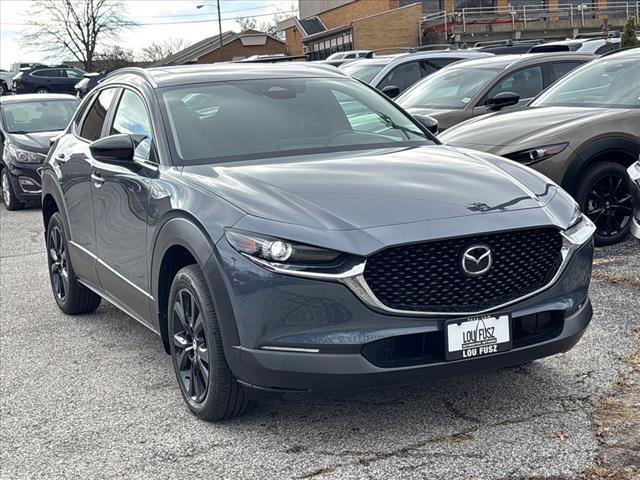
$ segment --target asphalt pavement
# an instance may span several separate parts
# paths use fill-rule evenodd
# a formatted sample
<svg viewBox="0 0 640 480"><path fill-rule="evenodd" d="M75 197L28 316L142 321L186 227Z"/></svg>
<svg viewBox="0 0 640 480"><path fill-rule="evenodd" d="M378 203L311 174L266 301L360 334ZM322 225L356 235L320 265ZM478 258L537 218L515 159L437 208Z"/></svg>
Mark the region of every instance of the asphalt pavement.
<svg viewBox="0 0 640 480"><path fill-rule="evenodd" d="M343 395L290 395L261 401L256 409L244 417L215 425L197 420L183 405L169 358L162 350L158 337L105 301L95 314L71 317L61 313L55 305L49 284L41 216L37 209L12 212L0 207L0 479L54 478L229 479L303 478L324 479L406 478L411 479L579 479L603 466L602 404L620 391L621 379L631 379L633 365L629 360L638 347L633 331L640 326L640 249L633 241L598 250L591 293L595 316L585 336L573 351L517 368L411 386ZM633 478L636 472L631 448L640 448L639 430L632 427L623 439L622 476L597 478ZM637 421L638 410L632 410L626 423Z"/></svg>

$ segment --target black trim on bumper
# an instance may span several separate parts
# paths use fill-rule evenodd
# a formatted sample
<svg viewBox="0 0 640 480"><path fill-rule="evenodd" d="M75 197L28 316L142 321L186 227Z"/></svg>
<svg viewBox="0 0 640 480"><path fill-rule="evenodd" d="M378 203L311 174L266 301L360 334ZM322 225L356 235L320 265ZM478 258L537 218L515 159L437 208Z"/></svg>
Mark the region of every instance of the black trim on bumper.
<svg viewBox="0 0 640 480"><path fill-rule="evenodd" d="M281 392L286 391L337 391L341 392L404 384L417 383L433 378L457 376L516 365L570 350L581 338L592 318L592 307L588 298L579 310L564 318L564 325L561 333L553 339L511 350L506 352L479 358L396 368L380 368L369 362L360 354L305 353L270 351L234 347L241 351L243 371L247 378L240 379L243 385L263 391Z"/></svg>

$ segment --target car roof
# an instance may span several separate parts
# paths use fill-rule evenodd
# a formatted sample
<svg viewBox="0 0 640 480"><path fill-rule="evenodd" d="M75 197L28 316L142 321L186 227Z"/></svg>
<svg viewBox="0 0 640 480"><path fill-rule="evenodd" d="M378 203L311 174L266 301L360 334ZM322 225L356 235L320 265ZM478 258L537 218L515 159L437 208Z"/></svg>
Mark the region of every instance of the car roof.
<svg viewBox="0 0 640 480"><path fill-rule="evenodd" d="M501 69L508 69L512 67L534 63L542 58L546 62L550 61L577 60L583 59L587 61L597 58L593 54L573 52L551 52L549 53L531 53L516 55L501 55L490 58L474 59L464 60L450 65L449 68L462 67L466 68L473 67Z"/></svg>
<svg viewBox="0 0 640 480"><path fill-rule="evenodd" d="M460 58L483 58L492 57L496 56L490 53L472 50L434 50L436 51L410 52L397 54L379 55L369 58L358 59L348 63L351 65L355 65L367 63L383 65L394 63L402 63L405 61L428 59L447 58L453 56Z"/></svg>
<svg viewBox="0 0 640 480"><path fill-rule="evenodd" d="M629 58L636 59L640 59L640 47L633 47L629 48L623 48L618 50L614 50L605 54L601 57L595 61L604 61L612 59Z"/></svg>
<svg viewBox="0 0 640 480"><path fill-rule="evenodd" d="M316 64L308 62L262 63L230 63L202 64L156 67L145 69L135 67L119 69L111 73L101 85L112 83L123 76L128 75L134 75L145 78L154 87L162 87L205 82L267 79L272 78L304 78L319 77L340 78L344 79L346 75L336 68L329 68L324 64Z"/></svg>
<svg viewBox="0 0 640 480"><path fill-rule="evenodd" d="M0 104L9 104L26 102L37 101L71 100L79 100L75 96L67 94L44 93L44 94L37 93L33 94L25 94L9 95L0 97Z"/></svg>

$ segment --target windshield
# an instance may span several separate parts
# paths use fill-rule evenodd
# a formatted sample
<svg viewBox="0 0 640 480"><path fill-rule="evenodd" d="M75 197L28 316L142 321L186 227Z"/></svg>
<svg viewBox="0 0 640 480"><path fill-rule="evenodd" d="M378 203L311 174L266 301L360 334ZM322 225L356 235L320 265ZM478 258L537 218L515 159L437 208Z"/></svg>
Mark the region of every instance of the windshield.
<svg viewBox="0 0 640 480"><path fill-rule="evenodd" d="M534 107L553 106L569 106L623 108L640 108L640 62L637 56L633 58L622 58L613 56L594 63L590 63L580 68L551 87L530 105Z"/></svg>
<svg viewBox="0 0 640 480"><path fill-rule="evenodd" d="M454 69L444 69L431 75L413 87L398 98L397 101L403 108L416 107L451 109L463 109L479 91L498 71L498 69L480 68L456 68Z"/></svg>
<svg viewBox="0 0 640 480"><path fill-rule="evenodd" d="M31 101L27 102L2 104L2 110L3 122L8 133L32 133L63 130L68 124L75 111L78 104L78 100L72 99L67 100Z"/></svg>
<svg viewBox="0 0 640 480"><path fill-rule="evenodd" d="M382 96L357 82L323 78L278 78L274 79L237 81L171 87L163 90L162 98L176 154L186 163L207 163L299 154L434 143L413 121Z"/></svg>
<svg viewBox="0 0 640 480"><path fill-rule="evenodd" d="M344 58L346 55L347 54L343 52L339 52L333 54L326 58L328 59L325 60L335 60Z"/></svg>
<svg viewBox="0 0 640 480"><path fill-rule="evenodd" d="M386 63L376 63L368 61L364 61L360 62L352 62L343 65L339 68L346 73L369 84L374 78L386 65Z"/></svg>

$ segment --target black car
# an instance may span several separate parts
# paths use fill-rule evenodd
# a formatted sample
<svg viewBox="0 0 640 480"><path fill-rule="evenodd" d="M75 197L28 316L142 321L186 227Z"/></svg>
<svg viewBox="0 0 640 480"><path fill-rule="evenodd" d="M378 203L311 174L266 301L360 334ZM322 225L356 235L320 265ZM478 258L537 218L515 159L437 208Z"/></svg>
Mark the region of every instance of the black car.
<svg viewBox="0 0 640 480"><path fill-rule="evenodd" d="M105 70L101 72L87 73L84 74L84 78L77 83L74 87L76 94L78 98L82 98L90 91L94 88L105 79L109 72Z"/></svg>
<svg viewBox="0 0 640 480"><path fill-rule="evenodd" d="M41 176L42 164L50 147L50 139L66 128L79 102L75 97L61 94L31 94L0 97L0 139L1 143L0 182L3 200L8 210L16 210L28 204L39 204L41 199Z"/></svg>
<svg viewBox="0 0 640 480"><path fill-rule="evenodd" d="M228 418L246 411L253 403L253 392L340 391L414 382L518 364L571 349L591 322L592 310L588 295L595 228L565 191L535 171L500 157L441 145L427 130L380 92L332 69L294 62L286 65L225 64L119 70L87 95L65 132L55 142L43 169L43 215L52 292L60 309L67 314L91 313L104 297L158 334L171 358L185 404L199 417L209 420Z"/></svg>
<svg viewBox="0 0 640 480"><path fill-rule="evenodd" d="M41 66L37 66L33 68L23 69L13 78L13 91L18 94L25 93L62 93L75 94L75 85L84 77L85 72L79 69L65 66L51 67Z"/></svg>

